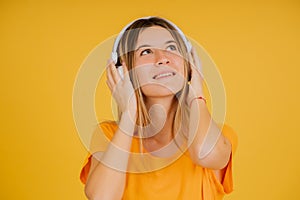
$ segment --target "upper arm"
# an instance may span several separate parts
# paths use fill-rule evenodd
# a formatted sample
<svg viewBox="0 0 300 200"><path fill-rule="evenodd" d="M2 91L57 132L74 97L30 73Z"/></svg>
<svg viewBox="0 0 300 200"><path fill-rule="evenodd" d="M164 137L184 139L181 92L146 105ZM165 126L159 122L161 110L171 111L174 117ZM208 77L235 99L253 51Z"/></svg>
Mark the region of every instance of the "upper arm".
<svg viewBox="0 0 300 200"><path fill-rule="evenodd" d="M237 136L235 132L230 126L226 125L225 124L222 128L222 133L223 137L227 139L230 142L231 146L231 151L229 157L229 159L226 165L226 166L221 169L215 170L211 170L212 176L213 177L220 183L216 185L222 190L227 194L233 191L233 175L232 171L233 161L233 157L237 148L238 141L237 140Z"/></svg>
<svg viewBox="0 0 300 200"><path fill-rule="evenodd" d="M206 168L218 170L222 169L226 167L230 159L231 154L235 152L237 145L237 138L235 133L231 127L227 125L222 126L218 125L221 131L221 134L217 141L216 145L214 147L208 155L201 159L199 159L199 149L201 148L197 148L198 150L191 153L192 160L197 164L201 165L201 166Z"/></svg>
<svg viewBox="0 0 300 200"><path fill-rule="evenodd" d="M231 144L229 140L222 134L219 138L216 144L210 153L205 157L201 159L199 159L199 155L197 155L197 157L199 164L203 167L217 170L222 169L228 164L232 150Z"/></svg>
<svg viewBox="0 0 300 200"><path fill-rule="evenodd" d="M103 122L99 124L96 126L92 135L88 149L89 149L89 154L86 160L80 173L80 176L81 182L85 184L88 178L91 173L99 163L99 161L103 153L106 149L114 134L117 128L117 126L115 122L107 121L108 122Z"/></svg>
<svg viewBox="0 0 300 200"><path fill-rule="evenodd" d="M104 152L98 152L94 153L91 157L90 163L90 167L87 178L87 180L93 170L97 167L100 162L101 156L102 156Z"/></svg>
<svg viewBox="0 0 300 200"><path fill-rule="evenodd" d="M97 158L97 157L102 155L99 155L104 153L102 152L98 152L94 154L89 154L81 170L80 175L80 179L83 184L86 184L87 180L91 173L96 167L99 163L99 158ZM92 155L97 155L99 156L94 156Z"/></svg>

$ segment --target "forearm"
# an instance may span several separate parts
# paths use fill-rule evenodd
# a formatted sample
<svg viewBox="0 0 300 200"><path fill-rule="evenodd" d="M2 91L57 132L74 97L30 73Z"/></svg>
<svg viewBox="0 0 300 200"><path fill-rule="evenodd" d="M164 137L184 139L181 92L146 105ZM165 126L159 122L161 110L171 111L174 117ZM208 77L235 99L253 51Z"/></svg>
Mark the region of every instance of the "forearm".
<svg viewBox="0 0 300 200"><path fill-rule="evenodd" d="M92 170L88 178L85 189L86 194L89 199L121 199L124 191L126 178L126 172L128 163L129 155L130 150L132 141L132 135L134 131L134 124L131 119L128 115L122 115L119 125L120 125L107 149L99 159L100 160ZM125 123L126 127L123 126Z"/></svg>
<svg viewBox="0 0 300 200"><path fill-rule="evenodd" d="M191 144L189 148L193 161L200 165L204 167L210 168L217 169L224 167L228 162L231 151L231 145L229 141L222 135L221 131L217 125L212 118L206 105L203 100L194 100L191 105L190 114L189 137L189 144Z"/></svg>

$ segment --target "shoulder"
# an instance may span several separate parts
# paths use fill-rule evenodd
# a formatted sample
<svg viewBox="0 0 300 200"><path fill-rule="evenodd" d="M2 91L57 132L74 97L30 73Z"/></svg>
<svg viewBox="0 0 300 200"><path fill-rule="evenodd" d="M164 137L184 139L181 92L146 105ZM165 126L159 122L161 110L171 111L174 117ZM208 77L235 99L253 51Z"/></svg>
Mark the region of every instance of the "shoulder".
<svg viewBox="0 0 300 200"><path fill-rule="evenodd" d="M109 120L105 121L104 121L96 124L93 129L94 129L93 136L98 135L103 135L110 139L111 139L118 127L117 122L113 121L107 121Z"/></svg>
<svg viewBox="0 0 300 200"><path fill-rule="evenodd" d="M98 128L100 128L104 133L109 132L115 132L117 130L118 126L116 121L104 121L98 124Z"/></svg>
<svg viewBox="0 0 300 200"><path fill-rule="evenodd" d="M114 121L104 121L95 125L94 129L90 142L89 151L92 153L99 151L104 151L109 143L112 139L118 127L116 122Z"/></svg>

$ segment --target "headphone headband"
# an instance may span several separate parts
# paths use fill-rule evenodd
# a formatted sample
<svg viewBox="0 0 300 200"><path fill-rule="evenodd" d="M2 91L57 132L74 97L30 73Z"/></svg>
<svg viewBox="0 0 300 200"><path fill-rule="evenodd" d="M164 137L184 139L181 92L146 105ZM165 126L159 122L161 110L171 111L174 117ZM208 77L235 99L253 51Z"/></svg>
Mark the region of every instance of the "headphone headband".
<svg viewBox="0 0 300 200"><path fill-rule="evenodd" d="M119 34L116 39L114 43L112 52L111 57L114 62L117 63L118 55L117 50L119 43L121 39L121 38L129 26L130 26L135 22L142 19L149 19L153 17L154 16L149 16L145 17L139 18L133 21L124 27ZM189 52L191 52L192 46L191 44L183 33L175 24L168 20L164 19L162 20L164 20L173 26L180 35L185 44L188 51Z"/></svg>

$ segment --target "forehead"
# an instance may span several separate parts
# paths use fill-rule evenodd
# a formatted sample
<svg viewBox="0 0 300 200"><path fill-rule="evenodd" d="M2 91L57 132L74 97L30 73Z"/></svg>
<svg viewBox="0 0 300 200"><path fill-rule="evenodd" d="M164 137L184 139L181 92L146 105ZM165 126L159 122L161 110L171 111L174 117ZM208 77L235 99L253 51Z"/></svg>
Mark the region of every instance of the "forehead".
<svg viewBox="0 0 300 200"><path fill-rule="evenodd" d="M174 39L170 32L166 29L162 27L158 26L154 26L146 28L145 29L141 31L138 37L137 44L138 45L148 44L152 46L153 45L160 44L170 40L174 40Z"/></svg>

